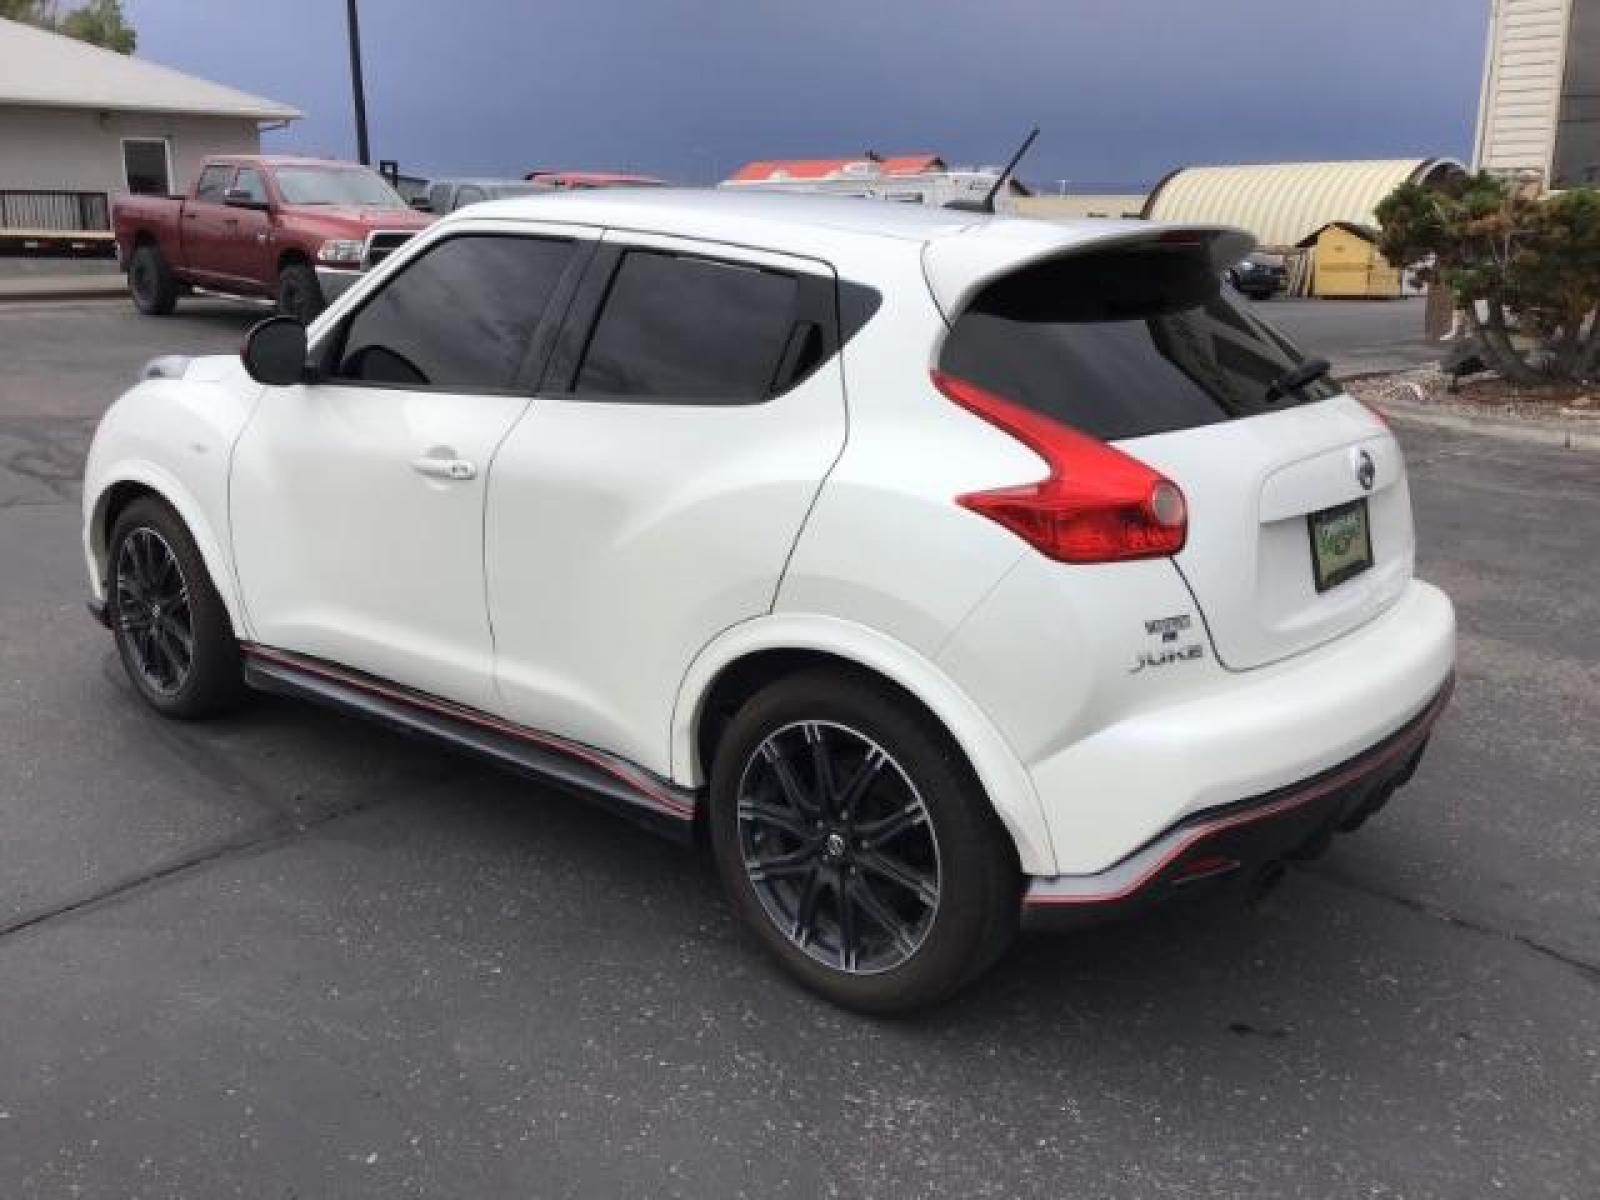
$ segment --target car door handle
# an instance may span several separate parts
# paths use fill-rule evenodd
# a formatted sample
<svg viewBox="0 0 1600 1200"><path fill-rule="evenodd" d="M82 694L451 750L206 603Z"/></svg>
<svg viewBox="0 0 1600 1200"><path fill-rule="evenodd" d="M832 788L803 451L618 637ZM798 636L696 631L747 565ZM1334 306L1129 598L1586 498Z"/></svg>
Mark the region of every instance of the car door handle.
<svg viewBox="0 0 1600 1200"><path fill-rule="evenodd" d="M476 467L472 462L460 459L425 456L413 460L411 465L415 471L427 477L457 481L471 480L477 475Z"/></svg>

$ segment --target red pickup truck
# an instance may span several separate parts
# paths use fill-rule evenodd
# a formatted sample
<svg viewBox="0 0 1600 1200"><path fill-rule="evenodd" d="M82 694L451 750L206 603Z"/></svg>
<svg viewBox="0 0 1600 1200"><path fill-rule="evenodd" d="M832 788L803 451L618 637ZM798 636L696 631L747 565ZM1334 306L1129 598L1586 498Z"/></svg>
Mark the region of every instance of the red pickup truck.
<svg viewBox="0 0 1600 1200"><path fill-rule="evenodd" d="M219 156L206 159L189 197L131 196L114 201L112 216L119 260L127 274L133 301L142 313L164 315L172 311L180 293L192 290L275 302L279 310L309 322L336 294L434 219L411 209L380 175L359 165L326 160L275 156Z"/></svg>

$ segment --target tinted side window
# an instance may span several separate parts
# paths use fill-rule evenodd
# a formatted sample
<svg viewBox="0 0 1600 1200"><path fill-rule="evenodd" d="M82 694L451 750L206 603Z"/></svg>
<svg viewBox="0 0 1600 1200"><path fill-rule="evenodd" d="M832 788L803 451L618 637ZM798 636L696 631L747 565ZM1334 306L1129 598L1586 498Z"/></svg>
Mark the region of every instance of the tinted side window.
<svg viewBox="0 0 1600 1200"><path fill-rule="evenodd" d="M573 386L576 393L676 400L693 403L750 403L770 396L795 330L799 289L795 277L751 266L649 251L625 253L613 278Z"/></svg>
<svg viewBox="0 0 1600 1200"><path fill-rule="evenodd" d="M1020 271L989 286L957 320L941 353L940 368L1072 427L1104 439L1130 438L1241 418L1334 394L1335 386L1322 380L1273 403L1266 398L1272 383L1303 360L1298 351L1229 293L1203 257L1164 249L1079 255Z"/></svg>
<svg viewBox="0 0 1600 1200"><path fill-rule="evenodd" d="M196 192L196 199L208 203L222 203L228 186L228 182L234 170L232 166L214 165L203 169L199 177Z"/></svg>
<svg viewBox="0 0 1600 1200"><path fill-rule="evenodd" d="M571 242L528 237L468 235L439 242L390 281L362 307L347 325L333 374L344 379L404 387L435 387L467 391L508 389L513 385L543 312L573 254Z"/></svg>

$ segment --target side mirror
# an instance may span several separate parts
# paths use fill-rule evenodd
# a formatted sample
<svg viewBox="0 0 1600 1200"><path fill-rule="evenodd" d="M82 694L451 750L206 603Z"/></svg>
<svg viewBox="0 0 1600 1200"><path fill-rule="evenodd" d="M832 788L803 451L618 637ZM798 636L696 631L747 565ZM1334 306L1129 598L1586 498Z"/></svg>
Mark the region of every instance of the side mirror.
<svg viewBox="0 0 1600 1200"><path fill-rule="evenodd" d="M290 386L304 381L307 376L308 337L306 327L297 318L276 314L256 324L247 332L241 351L242 364L252 379L261 384L273 386Z"/></svg>
<svg viewBox="0 0 1600 1200"><path fill-rule="evenodd" d="M247 190L234 188L226 191L224 195L224 203L229 206L257 210L265 210L269 207L266 201L257 198Z"/></svg>
<svg viewBox="0 0 1600 1200"><path fill-rule="evenodd" d="M421 195L412 197L408 205L413 209L420 212L433 212L433 207L431 201L427 196Z"/></svg>

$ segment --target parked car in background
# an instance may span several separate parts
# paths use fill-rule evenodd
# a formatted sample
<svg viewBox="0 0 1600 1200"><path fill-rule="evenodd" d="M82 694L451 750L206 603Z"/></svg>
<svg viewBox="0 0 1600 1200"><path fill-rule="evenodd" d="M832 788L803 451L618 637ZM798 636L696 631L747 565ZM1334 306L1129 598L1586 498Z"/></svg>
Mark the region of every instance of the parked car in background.
<svg viewBox="0 0 1600 1200"><path fill-rule="evenodd" d="M252 685L364 714L590 793L629 818L687 840L705 835L736 913L794 977L842 1005L891 1013L944 997L995 962L1021 920L1081 925L1222 886L1260 887L1375 814L1416 769L1454 677L1454 615L1446 595L1418 579L1405 462L1392 431L1220 283L1252 244L1239 230L1104 220L1060 224L842 198L705 191L620 191L509 200L465 209L415 240L307 328L285 317L258 324L240 356L159 362L103 417L87 457L82 534L93 608L111 629L134 692L161 714L190 720L230 709Z"/></svg>
<svg viewBox="0 0 1600 1200"><path fill-rule="evenodd" d="M1261 301L1269 299L1287 288L1287 271L1281 259L1269 254L1255 252L1229 269L1228 280L1238 291L1254 300Z"/></svg>
<svg viewBox="0 0 1600 1200"><path fill-rule="evenodd" d="M666 187L666 181L656 177L623 173L548 170L536 169L525 174L525 180L560 190L577 190L634 187Z"/></svg>
<svg viewBox="0 0 1600 1200"><path fill-rule="evenodd" d="M135 304L144 314L168 315L186 289L275 303L279 311L308 322L352 282L433 221L431 217L412 210L379 174L359 165L326 160L276 156L214 156L206 160L188 197L125 196L113 202L112 221L118 253Z"/></svg>
<svg viewBox="0 0 1600 1200"><path fill-rule="evenodd" d="M413 205L436 216L443 216L469 204L552 190L552 185L522 180L483 178L463 178L459 179L438 179L430 181L420 201L413 201Z"/></svg>

